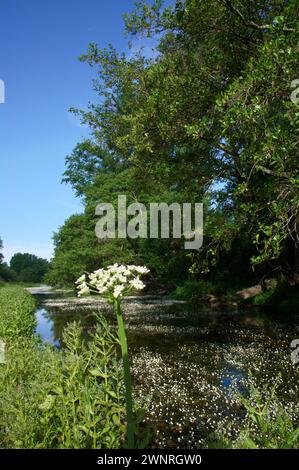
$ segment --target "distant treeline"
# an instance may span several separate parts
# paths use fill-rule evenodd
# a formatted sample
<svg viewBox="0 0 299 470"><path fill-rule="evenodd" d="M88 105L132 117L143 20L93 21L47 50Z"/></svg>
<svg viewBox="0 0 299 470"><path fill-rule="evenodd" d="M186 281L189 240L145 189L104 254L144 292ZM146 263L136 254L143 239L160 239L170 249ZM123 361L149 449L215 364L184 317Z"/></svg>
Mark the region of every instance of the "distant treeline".
<svg viewBox="0 0 299 470"><path fill-rule="evenodd" d="M3 245L0 238L0 282L27 282L38 283L43 281L45 275L49 269L49 263L46 259L40 258L35 255L27 253L16 253L11 259L9 265L3 262L3 256L1 250Z"/></svg>

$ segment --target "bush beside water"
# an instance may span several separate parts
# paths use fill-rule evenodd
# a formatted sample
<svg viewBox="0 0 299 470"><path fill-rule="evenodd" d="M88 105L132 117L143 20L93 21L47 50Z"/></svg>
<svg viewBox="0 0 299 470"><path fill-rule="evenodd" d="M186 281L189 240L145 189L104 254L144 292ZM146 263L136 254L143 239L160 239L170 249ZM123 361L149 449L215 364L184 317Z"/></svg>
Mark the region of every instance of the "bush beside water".
<svg viewBox="0 0 299 470"><path fill-rule="evenodd" d="M291 287L287 282L280 282L277 287L268 290L256 296L253 300L253 304L260 307L262 309L267 313L271 314L275 314L288 315L297 314L299 310L299 285Z"/></svg>

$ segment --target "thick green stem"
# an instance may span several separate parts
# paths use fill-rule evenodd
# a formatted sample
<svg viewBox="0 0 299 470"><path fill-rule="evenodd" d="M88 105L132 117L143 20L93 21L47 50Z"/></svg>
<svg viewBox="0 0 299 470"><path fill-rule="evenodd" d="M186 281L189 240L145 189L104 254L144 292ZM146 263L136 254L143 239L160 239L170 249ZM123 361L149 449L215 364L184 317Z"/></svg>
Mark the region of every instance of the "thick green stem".
<svg viewBox="0 0 299 470"><path fill-rule="evenodd" d="M118 325L118 332L120 341L124 372L125 390L126 411L127 417L127 442L128 448L134 448L134 424L133 411L132 388L132 382L131 377L129 360L128 353L127 341L124 323L120 305L120 300L115 298L114 304Z"/></svg>

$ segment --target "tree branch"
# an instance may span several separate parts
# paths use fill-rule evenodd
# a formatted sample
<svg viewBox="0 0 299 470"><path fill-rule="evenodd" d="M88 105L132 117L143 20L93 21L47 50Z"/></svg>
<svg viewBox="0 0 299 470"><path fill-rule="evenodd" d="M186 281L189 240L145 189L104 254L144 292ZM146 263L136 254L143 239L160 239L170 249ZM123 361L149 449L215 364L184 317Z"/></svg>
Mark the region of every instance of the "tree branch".
<svg viewBox="0 0 299 470"><path fill-rule="evenodd" d="M273 176L280 178L284 178L289 179L291 178L291 175L288 173L284 172L278 173L272 170L259 165L258 164L257 169L268 175Z"/></svg>
<svg viewBox="0 0 299 470"><path fill-rule="evenodd" d="M251 20L246 20L244 16L240 11L239 9L234 6L230 0L224 0L225 5L234 13L239 17L245 26L250 27L261 30L268 29L269 29L274 25L270 24L261 24L263 25L258 24ZM297 31L293 28L290 28L283 26L283 30L287 32L294 32Z"/></svg>

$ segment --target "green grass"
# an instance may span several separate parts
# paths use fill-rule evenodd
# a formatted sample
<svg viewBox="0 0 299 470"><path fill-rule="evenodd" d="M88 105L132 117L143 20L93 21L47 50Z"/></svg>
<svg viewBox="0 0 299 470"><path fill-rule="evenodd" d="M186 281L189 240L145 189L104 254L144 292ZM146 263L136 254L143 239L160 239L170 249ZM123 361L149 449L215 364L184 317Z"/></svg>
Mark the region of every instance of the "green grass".
<svg viewBox="0 0 299 470"><path fill-rule="evenodd" d="M39 283L29 282L17 281L19 282L14 281L10 282L3 281L1 282L0 280L0 290L1 288L18 287L24 287L22 288L31 287L38 287L42 285L44 285L47 283Z"/></svg>
<svg viewBox="0 0 299 470"><path fill-rule="evenodd" d="M35 316L34 318L35 303L33 297L23 289L20 287L13 286L9 287L4 287L0 289L0 339L3 341L7 341L11 340L15 341L25 337L26 338L32 337L36 325Z"/></svg>
<svg viewBox="0 0 299 470"><path fill-rule="evenodd" d="M109 449L126 447L126 420L123 372L118 354L119 341L105 319L97 315L97 324L87 337L79 323L71 323L65 328L63 336L63 349L59 350L52 345L43 343L34 333L36 325L34 312L35 304L32 296L20 287L11 286L0 288L0 339L5 341L5 362L0 364L0 448L24 448ZM136 409L136 430L136 445L143 448L148 441L148 432L137 428L142 416L142 409Z"/></svg>
<svg viewBox="0 0 299 470"><path fill-rule="evenodd" d="M185 281L182 285L178 286L171 294L171 298L176 300L180 300L195 301L200 299L211 293L214 293L215 287L213 283L206 281L201 280L199 281L194 279L190 279Z"/></svg>

